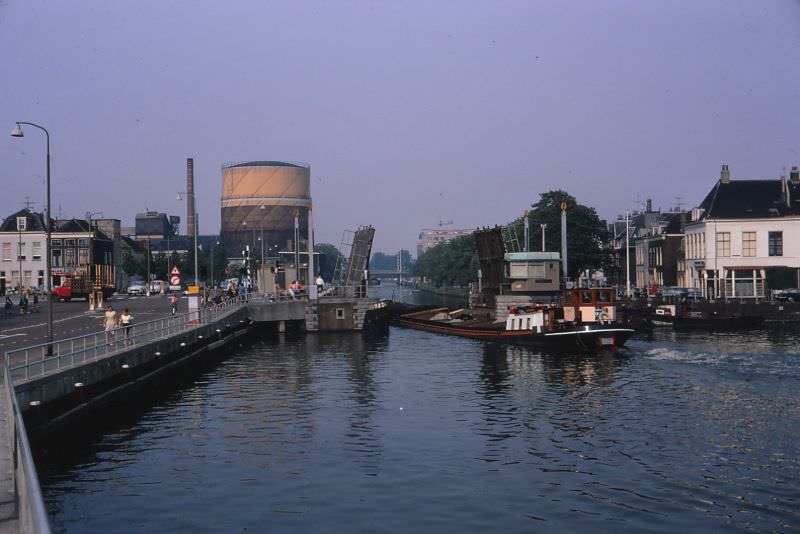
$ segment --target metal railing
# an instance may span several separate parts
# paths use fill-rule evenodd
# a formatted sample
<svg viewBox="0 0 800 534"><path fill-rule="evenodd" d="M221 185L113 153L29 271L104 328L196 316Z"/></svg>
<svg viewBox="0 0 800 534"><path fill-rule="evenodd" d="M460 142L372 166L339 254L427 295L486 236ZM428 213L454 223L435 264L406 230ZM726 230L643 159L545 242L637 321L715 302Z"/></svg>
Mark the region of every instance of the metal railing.
<svg viewBox="0 0 800 534"><path fill-rule="evenodd" d="M17 402L7 360L3 369L3 394L5 398L5 408L7 412L8 425L7 429L9 440L13 448L14 475L12 479L15 486L15 491L17 498L17 511L19 532L32 532L46 534L50 533L49 521L46 512L34 462L27 437L24 422Z"/></svg>
<svg viewBox="0 0 800 534"><path fill-rule="evenodd" d="M96 361L129 350L133 347L156 340L168 338L195 329L200 325L214 321L244 306L246 302L237 296L217 304L196 310L144 322L116 328L111 332L99 332L27 347L7 352L6 357L10 374L15 383L25 382L55 372L82 364L89 361Z"/></svg>

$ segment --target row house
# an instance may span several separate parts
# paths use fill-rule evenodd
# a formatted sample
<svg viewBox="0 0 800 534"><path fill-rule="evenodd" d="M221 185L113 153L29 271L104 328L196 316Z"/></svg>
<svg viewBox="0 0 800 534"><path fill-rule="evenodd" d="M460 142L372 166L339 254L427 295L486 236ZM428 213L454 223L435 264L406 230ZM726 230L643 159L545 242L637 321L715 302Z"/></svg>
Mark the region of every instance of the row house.
<svg viewBox="0 0 800 534"><path fill-rule="evenodd" d="M60 286L65 277L86 274L95 266L117 267L119 262L119 236L111 237L99 229L101 225L111 232L119 229L119 221L114 219L90 220L70 219L66 220L51 220L51 260L52 286ZM0 279L5 287L45 287L46 226L44 216L25 208L5 218L0 226Z"/></svg>
<svg viewBox="0 0 800 534"><path fill-rule="evenodd" d="M662 212L652 210L652 202L648 198L645 210L633 213L626 217L620 216L610 227L614 240L612 246L613 250L611 279L621 286L625 285L627 273L631 273L631 287L649 288L654 285L678 285L683 277L682 226L687 216L684 212L676 211ZM626 268L626 260L629 256L631 264Z"/></svg>
<svg viewBox="0 0 800 534"><path fill-rule="evenodd" d="M789 179L782 177L776 180L731 180L728 165L723 165L719 180L699 206L692 211L691 218L685 226L685 265L687 286L699 288L707 298L763 298L769 289L800 285L800 177L797 167L792 167Z"/></svg>

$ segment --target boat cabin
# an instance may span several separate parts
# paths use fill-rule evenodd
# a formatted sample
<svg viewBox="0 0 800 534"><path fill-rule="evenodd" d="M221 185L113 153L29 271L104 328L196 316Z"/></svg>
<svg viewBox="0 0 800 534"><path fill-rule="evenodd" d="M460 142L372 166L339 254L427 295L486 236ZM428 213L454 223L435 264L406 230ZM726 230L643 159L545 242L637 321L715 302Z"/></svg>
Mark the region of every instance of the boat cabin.
<svg viewBox="0 0 800 534"><path fill-rule="evenodd" d="M562 304L565 322L600 323L612 322L616 320L615 299L615 290L611 288L582 288L564 290L562 297Z"/></svg>

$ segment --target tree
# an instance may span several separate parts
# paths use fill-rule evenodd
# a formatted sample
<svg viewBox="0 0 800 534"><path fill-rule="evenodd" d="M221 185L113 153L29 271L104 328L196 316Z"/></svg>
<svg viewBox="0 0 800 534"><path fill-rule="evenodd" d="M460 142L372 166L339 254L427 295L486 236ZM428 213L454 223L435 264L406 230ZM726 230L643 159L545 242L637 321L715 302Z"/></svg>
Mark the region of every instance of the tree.
<svg viewBox="0 0 800 534"><path fill-rule="evenodd" d="M447 242L438 244L421 254L414 265L414 273L429 279L436 285L458 285L462 286L474 281L477 277L478 264L477 251L474 237L470 235L458 237Z"/></svg>
<svg viewBox="0 0 800 534"><path fill-rule="evenodd" d="M339 251L334 245L326 243L315 244L314 250L319 253L319 263L318 270L325 281L329 283L333 281L335 269L341 255Z"/></svg>
<svg viewBox="0 0 800 534"><path fill-rule="evenodd" d="M528 213L531 238L531 243L541 243L533 236L541 236L541 224L546 224L545 238L547 251L561 251L561 204L566 202L567 228L568 276L575 278L586 269L597 269L603 267L610 256L609 245L611 237L606 223L599 218L594 208L579 204L576 199L564 191L558 190L540 194L539 200ZM517 221L518 235L522 235L522 221ZM534 244L531 250L540 250Z"/></svg>

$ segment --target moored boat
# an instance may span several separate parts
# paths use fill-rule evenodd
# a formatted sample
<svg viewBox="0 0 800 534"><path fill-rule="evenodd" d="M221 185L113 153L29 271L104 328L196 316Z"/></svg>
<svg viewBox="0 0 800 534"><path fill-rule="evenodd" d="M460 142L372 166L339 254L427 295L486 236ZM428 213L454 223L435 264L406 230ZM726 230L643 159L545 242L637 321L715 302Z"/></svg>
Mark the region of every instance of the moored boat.
<svg viewBox="0 0 800 534"><path fill-rule="evenodd" d="M561 304L547 304L509 310L508 317L497 320L466 309L452 310L445 308L437 308L401 314L395 320L395 325L433 332L492 341L547 348L574 348L586 350L622 347L635 330L616 323L612 290L593 288L566 291Z"/></svg>

